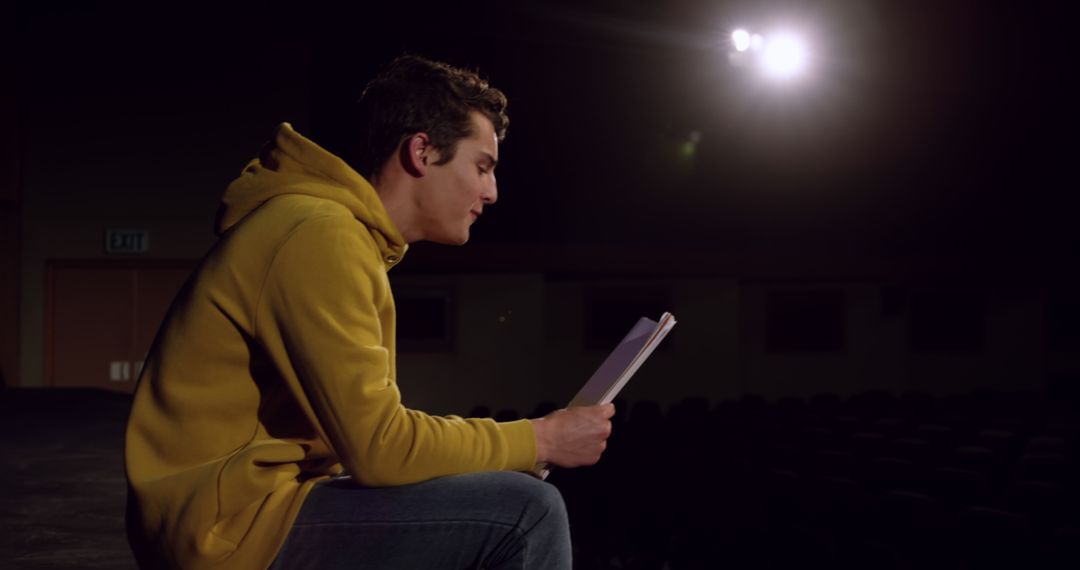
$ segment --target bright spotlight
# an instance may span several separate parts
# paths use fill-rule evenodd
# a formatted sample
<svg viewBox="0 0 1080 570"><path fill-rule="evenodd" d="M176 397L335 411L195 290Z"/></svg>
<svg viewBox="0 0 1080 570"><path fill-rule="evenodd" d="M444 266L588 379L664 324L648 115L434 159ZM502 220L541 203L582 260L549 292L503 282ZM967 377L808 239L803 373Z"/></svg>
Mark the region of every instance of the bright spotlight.
<svg viewBox="0 0 1080 570"><path fill-rule="evenodd" d="M751 48L751 35L745 30L740 29L734 31L732 34L732 38L735 48L738 52L744 52Z"/></svg>
<svg viewBox="0 0 1080 570"><path fill-rule="evenodd" d="M787 78L798 74L805 68L807 57L805 46L798 38L788 35L771 37L765 46L762 61L765 70L769 75L779 78Z"/></svg>

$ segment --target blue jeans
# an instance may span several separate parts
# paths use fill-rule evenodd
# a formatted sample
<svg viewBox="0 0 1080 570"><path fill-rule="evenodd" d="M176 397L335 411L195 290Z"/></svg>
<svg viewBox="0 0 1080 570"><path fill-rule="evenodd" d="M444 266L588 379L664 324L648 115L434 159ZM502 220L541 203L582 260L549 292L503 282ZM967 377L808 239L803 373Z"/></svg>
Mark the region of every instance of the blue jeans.
<svg viewBox="0 0 1080 570"><path fill-rule="evenodd" d="M555 487L526 474L509 472L486 472L443 477L407 486L376 488L361 487L348 478L338 478L319 484L311 491L271 569L393 569L571 570L571 547L567 514L561 495Z"/></svg>

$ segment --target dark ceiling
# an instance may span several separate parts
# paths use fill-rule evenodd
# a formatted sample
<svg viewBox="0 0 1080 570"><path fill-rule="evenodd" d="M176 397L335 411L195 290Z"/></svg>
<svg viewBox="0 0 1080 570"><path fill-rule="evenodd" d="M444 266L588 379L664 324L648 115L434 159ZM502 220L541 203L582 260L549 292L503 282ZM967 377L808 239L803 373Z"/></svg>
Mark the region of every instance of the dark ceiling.
<svg viewBox="0 0 1080 570"><path fill-rule="evenodd" d="M334 116L382 64L406 50L478 69L511 97L511 130L503 148L498 215L486 217L473 233L477 242L684 246L721 248L906 252L1007 252L1056 258L1076 252L1074 151L1077 126L1075 66L1065 2L829 0L807 1L480 1L471 3L405 3L382 9L321 3L220 3L210 7L22 7L18 15L24 39L21 59L40 99L65 84L83 97L107 99L117 84L146 91L142 103L113 111L139 114L183 103L194 94L226 92L235 81L264 81L268 92L285 82L304 82L309 89L311 133L330 147L345 137ZM728 63L723 40L735 25L768 26L779 21L802 28L814 44L814 69L801 83L776 86ZM97 53L94 68L48 69L61 54ZM260 72L246 77L246 61L261 61ZM692 135L698 141L690 154L685 145Z"/></svg>

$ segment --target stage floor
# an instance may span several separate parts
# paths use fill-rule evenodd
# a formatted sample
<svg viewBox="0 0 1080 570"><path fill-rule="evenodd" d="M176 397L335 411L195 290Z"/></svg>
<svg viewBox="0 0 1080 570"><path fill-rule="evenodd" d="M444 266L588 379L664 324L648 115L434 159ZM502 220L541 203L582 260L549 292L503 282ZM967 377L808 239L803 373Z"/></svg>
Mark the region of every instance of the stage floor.
<svg viewBox="0 0 1080 570"><path fill-rule="evenodd" d="M5 389L0 392L0 424L2 431L0 466L0 567L33 570L81 568L86 569L131 569L137 567L127 545L124 527L125 486L122 462L122 436L131 398L127 395L87 389Z"/></svg>

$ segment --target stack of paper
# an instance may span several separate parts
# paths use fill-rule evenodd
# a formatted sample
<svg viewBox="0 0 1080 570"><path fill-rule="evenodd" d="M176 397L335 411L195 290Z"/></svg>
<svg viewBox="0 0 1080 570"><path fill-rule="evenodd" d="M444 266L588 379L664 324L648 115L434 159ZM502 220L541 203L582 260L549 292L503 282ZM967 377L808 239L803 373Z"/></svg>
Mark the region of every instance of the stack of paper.
<svg viewBox="0 0 1080 570"><path fill-rule="evenodd" d="M571 401L568 407L596 405L610 403L673 327L676 323L672 314L665 312L658 322L642 317L608 356ZM545 463L538 466L537 472L542 479L546 478L550 471Z"/></svg>
<svg viewBox="0 0 1080 570"><path fill-rule="evenodd" d="M569 406L583 406L610 403L676 323L673 315L665 312L658 322L642 317L609 355L601 365L570 402Z"/></svg>

